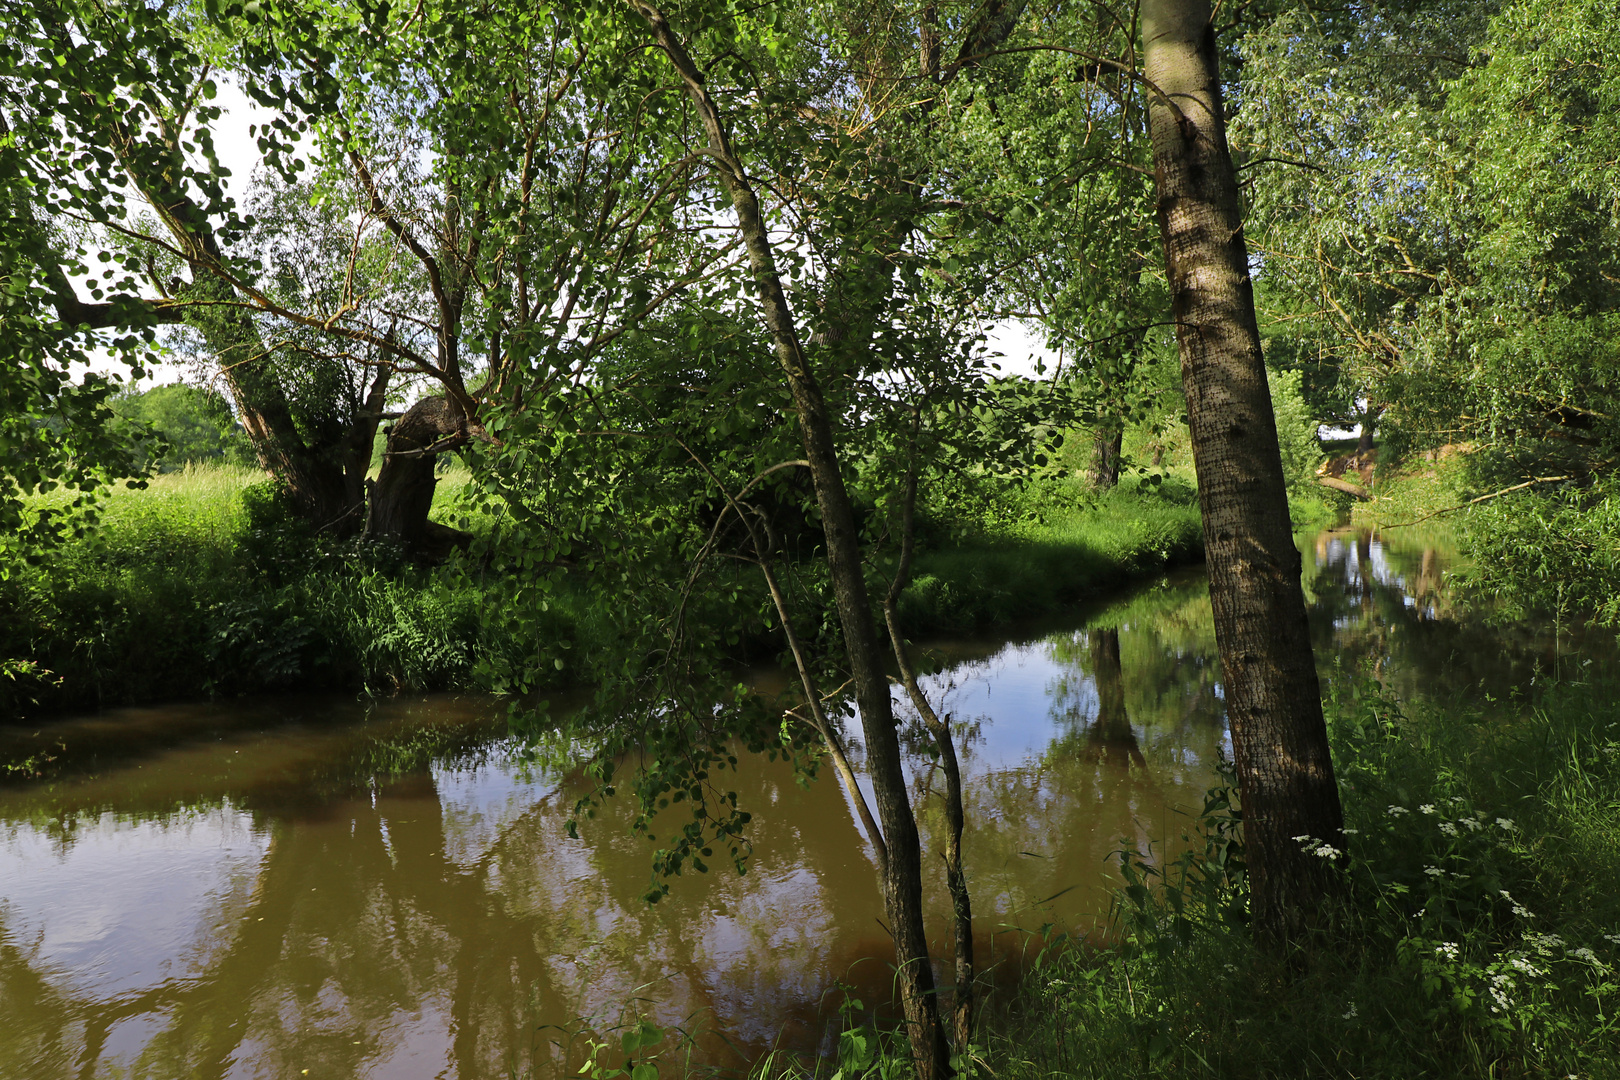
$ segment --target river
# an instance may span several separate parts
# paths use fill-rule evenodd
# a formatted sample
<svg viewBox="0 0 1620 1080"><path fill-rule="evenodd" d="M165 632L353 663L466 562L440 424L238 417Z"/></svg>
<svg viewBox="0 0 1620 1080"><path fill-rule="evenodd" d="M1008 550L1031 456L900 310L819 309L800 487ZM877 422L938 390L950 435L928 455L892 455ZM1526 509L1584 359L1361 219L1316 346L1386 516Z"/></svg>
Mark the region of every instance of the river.
<svg viewBox="0 0 1620 1080"><path fill-rule="evenodd" d="M41 779L12 770L0 799L0 1078L115 1077L502 1078L577 1069L588 1036L646 1017L688 1036L666 1045L716 1064L742 1064L772 1046L827 1046L844 984L870 1004L887 994L889 952L869 849L831 772L802 785L786 764L746 758L730 784L754 815L749 872L682 876L664 903L648 906L649 843L628 833L629 808L615 800L573 840L564 825L581 783L527 764L496 700L455 696L377 701L298 697L123 710L0 731L0 761L32 763ZM1201 569L1171 574L1057 624L994 640L932 642L927 686L962 729L968 830L964 845L982 952L1010 979L1053 925L1084 933L1105 922L1115 876L1109 859L1125 845L1161 857L1181 843L1227 741L1212 626ZM1443 538L1334 532L1303 538L1315 646L1329 688L1373 676L1406 698L1502 695L1576 660L1582 644L1543 628L1489 626L1459 610L1444 584L1450 559ZM943 823L932 771L920 756L911 769L928 853ZM948 938L943 883L933 882L931 927L939 952Z"/></svg>

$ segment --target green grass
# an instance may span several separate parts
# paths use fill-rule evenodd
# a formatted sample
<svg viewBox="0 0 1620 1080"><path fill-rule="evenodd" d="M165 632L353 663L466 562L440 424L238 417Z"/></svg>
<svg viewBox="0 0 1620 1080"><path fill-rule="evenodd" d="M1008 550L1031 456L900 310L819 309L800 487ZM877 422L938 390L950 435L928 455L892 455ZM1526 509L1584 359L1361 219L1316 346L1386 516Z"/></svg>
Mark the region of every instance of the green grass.
<svg viewBox="0 0 1620 1080"><path fill-rule="evenodd" d="M1572 684L1553 687L1537 702L1498 702L1480 709L1442 705L1406 714L1374 685L1331 708L1337 765L1353 837L1354 898L1334 933L1312 949L1281 958L1262 953L1221 909L1241 896L1241 880L1199 874L1154 881L1151 899L1121 900L1117 947L1054 949L1013 1001L985 1022L984 1049L997 1077L1369 1077L1612 1077L1620 1075L1620 996L1620 715L1613 686ZM1170 893L1177 890L1187 918L1178 921Z"/></svg>
<svg viewBox="0 0 1620 1080"><path fill-rule="evenodd" d="M260 472L232 467L195 467L156 478L146 490L117 490L103 501L99 526L84 539L59 549L0 583L0 604L12 614L0 627L0 656L7 657L9 678L0 682L0 714L15 715L133 703L298 689L431 690L490 686L485 675L514 644L491 627L481 588L464 577L411 566L381 551L330 543L278 520Z"/></svg>
<svg viewBox="0 0 1620 1080"><path fill-rule="evenodd" d="M1076 507L1046 513L1032 523L921 552L916 561L912 585L901 601L902 623L913 633L975 629L994 623L1051 614L1147 573L1202 557L1202 534L1196 497L1188 484L1172 479L1157 486L1137 484L1129 477L1116 490Z"/></svg>
<svg viewBox="0 0 1620 1080"><path fill-rule="evenodd" d="M1381 461L1376 476L1373 500L1353 503L1351 514L1352 523L1358 526L1372 528L1404 527L1408 524L1460 505L1473 493L1467 487L1465 455L1449 452L1443 457L1423 455L1402 463Z"/></svg>
<svg viewBox="0 0 1620 1080"><path fill-rule="evenodd" d="M414 566L382 548L318 537L289 518L258 471L225 466L193 466L153 479L145 490L115 489L101 500L99 526L0 583L0 606L12 614L0 627L0 715L29 715L125 704L294 690L362 690L378 694L440 690L541 690L592 677L597 665L611 667L622 638L600 574L564 573L542 592L496 545L487 555L443 567ZM953 543L942 530L922 553L902 611L911 632L951 631L1047 614L1135 575L1197 556L1200 547L1196 503L1187 484L1173 479L1156 488L1128 483L1100 500L1079 497L1073 485L1027 491L1040 513L1020 511ZM736 629L736 658L768 663L781 648L758 614L767 604L756 573L726 564L718 599L705 600L706 620ZM434 516L490 539L497 522L471 498L471 476L458 466L440 478ZM798 576L812 593L825 586L813 563ZM679 582L685 571L654 577Z"/></svg>

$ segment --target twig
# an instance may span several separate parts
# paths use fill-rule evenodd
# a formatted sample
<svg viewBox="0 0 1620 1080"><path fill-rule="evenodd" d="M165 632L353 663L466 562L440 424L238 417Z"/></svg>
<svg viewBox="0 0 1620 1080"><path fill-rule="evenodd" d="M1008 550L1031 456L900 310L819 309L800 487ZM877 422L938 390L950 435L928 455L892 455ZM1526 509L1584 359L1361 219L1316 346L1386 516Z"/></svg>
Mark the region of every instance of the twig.
<svg viewBox="0 0 1620 1080"><path fill-rule="evenodd" d="M1537 484L1553 483L1570 480L1575 477L1567 475L1553 477L1533 478L1525 482L1485 495L1477 497L1464 503L1432 512L1407 522L1392 524L1376 523L1379 530L1412 526L1426 520L1463 509L1510 493L1528 488Z"/></svg>

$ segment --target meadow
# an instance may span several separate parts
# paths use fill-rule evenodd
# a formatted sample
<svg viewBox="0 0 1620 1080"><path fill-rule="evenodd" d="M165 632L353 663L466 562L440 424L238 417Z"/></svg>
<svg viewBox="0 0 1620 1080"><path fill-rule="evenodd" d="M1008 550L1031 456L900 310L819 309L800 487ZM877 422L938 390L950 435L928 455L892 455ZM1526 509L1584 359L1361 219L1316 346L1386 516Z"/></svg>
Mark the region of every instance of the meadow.
<svg viewBox="0 0 1620 1080"><path fill-rule="evenodd" d="M0 583L0 605L13 614L0 629L0 649L9 679L0 680L0 713L23 716L153 702L280 692L292 689L386 694L448 690L507 691L520 671L527 691L562 686L589 676L588 662L534 676L530 660L551 640L569 640L581 658L610 649L612 593L585 574L566 575L554 586L542 613L507 619L503 605L517 583L502 562L494 517L469 498L470 474L457 467L440 478L434 515L478 536L473 553L436 566L415 563L380 545L331 541L298 524L257 470L224 465L195 465L152 477L144 490L115 489L103 497L96 526ZM1184 479L1139 484L1134 477L1109 494L1094 498L1075 481L1048 481L1018 495L1013 513L943 515L930 522L901 615L909 633L947 632L1047 614L1169 564L1199 558L1201 543L1196 497ZM769 662L781 647L763 625L742 635L738 661ZM749 573L738 576L737 620L745 625L762 604L763 588Z"/></svg>

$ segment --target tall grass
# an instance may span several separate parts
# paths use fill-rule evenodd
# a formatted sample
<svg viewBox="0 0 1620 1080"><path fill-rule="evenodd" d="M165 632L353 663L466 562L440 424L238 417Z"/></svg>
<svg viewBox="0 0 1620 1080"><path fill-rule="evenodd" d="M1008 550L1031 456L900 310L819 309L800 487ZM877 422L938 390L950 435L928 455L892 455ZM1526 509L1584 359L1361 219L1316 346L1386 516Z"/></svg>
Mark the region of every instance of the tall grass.
<svg viewBox="0 0 1620 1080"><path fill-rule="evenodd" d="M261 472L228 466L192 466L154 479L145 491L119 491L104 500L99 526L82 540L50 553L37 565L0 583L0 603L12 616L0 624L0 655L17 662L14 677L0 683L0 714L9 715L137 702L298 689L426 690L482 687L479 675L493 657L514 646L491 629L479 587L463 575L410 565L382 550L329 542L279 516Z"/></svg>
<svg viewBox="0 0 1620 1080"><path fill-rule="evenodd" d="M998 1077L1614 1077L1620 1071L1620 714L1612 685L1567 684L1551 688L1536 704L1514 701L1477 708L1441 704L1406 713L1374 684L1333 707L1332 730L1352 837L1353 899L1338 916L1336 929L1311 948L1276 957L1256 948L1242 926L1242 875L1192 864L1159 879L1139 861L1120 900L1117 947L1054 949L1006 1010L986 1026L987 1055Z"/></svg>
<svg viewBox="0 0 1620 1080"><path fill-rule="evenodd" d="M301 689L402 691L538 689L590 674L589 656L608 663L617 636L601 586L584 574L567 575L538 611L508 609L521 592L498 549L486 557L433 568L413 565L385 548L321 537L291 519L259 472L236 467L194 465L153 479L145 490L117 490L105 499L98 528L0 584L0 605L11 617L0 623L0 717L144 702ZM1045 613L1132 575L1197 554L1197 509L1185 483L1150 490L1128 484L1100 501L1077 500L1069 490L1036 489L1043 511L953 541L942 533L923 556L903 613L912 631L959 629ZM764 605L762 584L740 569L726 589L739 631L738 659L767 660L781 647L756 614ZM457 466L440 478L434 516L490 537L494 524L468 495L471 476ZM554 643L572 650L568 664L534 663ZM806 586L815 591L819 577L807 563Z"/></svg>

